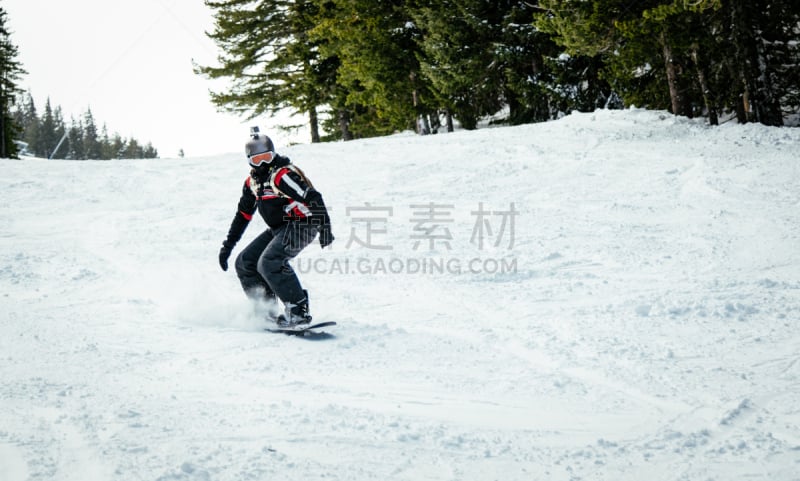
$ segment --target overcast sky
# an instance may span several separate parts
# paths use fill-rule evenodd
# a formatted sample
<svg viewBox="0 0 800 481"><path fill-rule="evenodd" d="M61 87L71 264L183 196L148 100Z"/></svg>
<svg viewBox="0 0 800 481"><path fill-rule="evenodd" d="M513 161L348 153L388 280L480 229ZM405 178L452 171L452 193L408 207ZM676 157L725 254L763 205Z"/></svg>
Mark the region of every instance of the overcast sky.
<svg viewBox="0 0 800 481"><path fill-rule="evenodd" d="M250 125L257 124L271 136L279 148L291 140L307 142L300 134L291 138L269 127L276 122L265 116L249 121L227 113L219 113L209 99L208 90L221 86L193 73L192 59L203 65L213 63L219 52L205 34L213 25L212 11L200 0L139 0L135 1L75 0L61 2L50 0L0 0L7 13L13 41L19 48L21 61L28 74L23 77L21 87L32 92L40 114L49 95L53 106L60 104L68 121L71 114L78 118L90 105L96 121L108 124L109 133L118 132L124 137L135 137L141 142L152 142L162 158L175 157L181 147L189 157L243 151ZM294 117L295 123L302 123L302 119Z"/></svg>

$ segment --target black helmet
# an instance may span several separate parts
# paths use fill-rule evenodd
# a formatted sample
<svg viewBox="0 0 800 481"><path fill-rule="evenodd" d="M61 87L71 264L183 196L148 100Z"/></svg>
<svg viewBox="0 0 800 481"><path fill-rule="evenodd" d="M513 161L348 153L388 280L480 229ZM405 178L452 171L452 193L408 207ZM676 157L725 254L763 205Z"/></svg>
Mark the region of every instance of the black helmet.
<svg viewBox="0 0 800 481"><path fill-rule="evenodd" d="M253 167L258 167L264 165L269 165L276 156L274 145L271 139L267 136L259 133L259 127L251 127L251 137L245 147L245 152L247 156L249 164Z"/></svg>

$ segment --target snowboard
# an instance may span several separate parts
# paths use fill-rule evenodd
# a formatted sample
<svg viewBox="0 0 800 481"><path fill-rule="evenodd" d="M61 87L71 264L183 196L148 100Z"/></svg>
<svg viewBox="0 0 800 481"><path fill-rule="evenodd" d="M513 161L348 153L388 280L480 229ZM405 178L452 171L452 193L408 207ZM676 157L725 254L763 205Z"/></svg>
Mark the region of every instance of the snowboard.
<svg viewBox="0 0 800 481"><path fill-rule="evenodd" d="M337 325L335 321L327 321L314 324L305 325L283 328L278 326L265 328L266 331L276 333L281 333L293 335L318 334L318 333L315 329Z"/></svg>

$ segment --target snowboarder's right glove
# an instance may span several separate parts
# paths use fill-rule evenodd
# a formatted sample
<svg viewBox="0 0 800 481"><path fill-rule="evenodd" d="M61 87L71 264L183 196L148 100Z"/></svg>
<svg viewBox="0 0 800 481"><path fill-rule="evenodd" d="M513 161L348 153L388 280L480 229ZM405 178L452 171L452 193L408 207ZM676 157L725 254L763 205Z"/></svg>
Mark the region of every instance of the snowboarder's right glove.
<svg viewBox="0 0 800 481"><path fill-rule="evenodd" d="M319 234L320 234L319 239L320 244L323 249L328 246L334 241L334 237L331 230L330 224L326 224L320 227Z"/></svg>
<svg viewBox="0 0 800 481"><path fill-rule="evenodd" d="M223 271L227 271L228 267L228 260L231 254L232 250L232 245L230 248L227 242L224 242L220 250L219 255L219 263Z"/></svg>

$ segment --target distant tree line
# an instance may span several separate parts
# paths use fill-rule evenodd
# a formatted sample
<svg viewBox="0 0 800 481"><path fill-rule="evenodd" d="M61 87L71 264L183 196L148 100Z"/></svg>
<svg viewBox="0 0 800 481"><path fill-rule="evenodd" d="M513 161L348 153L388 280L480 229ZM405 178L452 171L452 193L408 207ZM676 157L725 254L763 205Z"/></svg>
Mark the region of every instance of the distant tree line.
<svg viewBox="0 0 800 481"><path fill-rule="evenodd" d="M287 110L307 116L312 141L374 136L412 128L422 133L451 127L454 118L466 129L476 128L479 119L506 111L505 121L512 124L545 121L575 110L580 111L635 105L692 117L705 116L714 125L724 116L736 117L740 121L782 126L785 117L800 110L800 0L275 0L204 0L215 16L215 28L207 34L222 51L217 65L194 67L197 73L212 79L230 79L230 88L210 94L218 107L252 117Z"/></svg>
<svg viewBox="0 0 800 481"><path fill-rule="evenodd" d="M42 114L38 114L32 95L28 93L19 100L13 114L14 121L21 129L20 138L26 143L29 155L50 158L57 146L58 148L52 158L78 160L95 159L100 160L158 158L158 151L148 142L145 146L134 138L125 139L117 133L110 134L104 123L99 129L90 108L78 119L71 117L69 123L64 120L60 105L53 108L48 97Z"/></svg>
<svg viewBox="0 0 800 481"><path fill-rule="evenodd" d="M115 133L110 135L104 123L99 130L90 109L78 119L71 118L69 124L65 122L60 106L52 108L49 98L41 115L37 112L31 93L24 94L19 87L20 78L26 73L17 58L19 53L6 26L7 14L0 5L0 158L15 158L21 153L43 157L49 157L59 147L54 158L73 159L158 158L158 151L148 142L145 146L134 138L126 139Z"/></svg>

